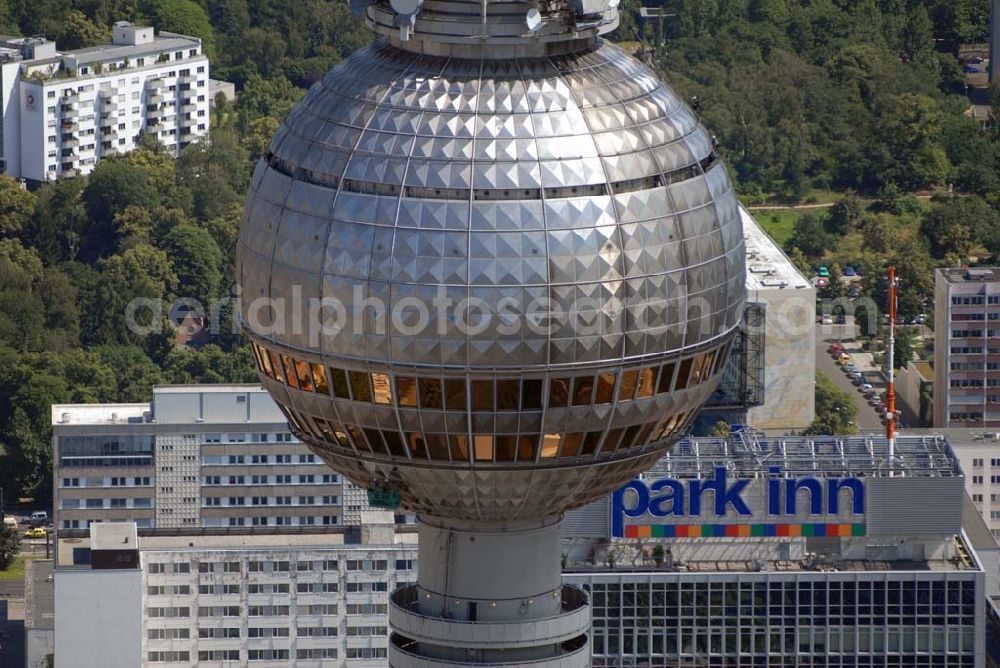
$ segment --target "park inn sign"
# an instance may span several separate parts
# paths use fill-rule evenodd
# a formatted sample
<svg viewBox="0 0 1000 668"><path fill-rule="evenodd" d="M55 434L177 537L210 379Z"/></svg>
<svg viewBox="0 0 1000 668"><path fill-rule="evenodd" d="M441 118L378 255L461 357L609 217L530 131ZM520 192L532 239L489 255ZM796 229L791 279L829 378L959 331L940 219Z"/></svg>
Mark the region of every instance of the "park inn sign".
<svg viewBox="0 0 1000 668"><path fill-rule="evenodd" d="M866 490L864 481L856 477L782 477L780 467L768 467L767 477L729 478L725 467L715 467L714 477L681 479L663 478L650 482L640 479L633 480L612 494L610 506L611 538L662 537L666 538L815 536L820 537L865 536Z"/></svg>

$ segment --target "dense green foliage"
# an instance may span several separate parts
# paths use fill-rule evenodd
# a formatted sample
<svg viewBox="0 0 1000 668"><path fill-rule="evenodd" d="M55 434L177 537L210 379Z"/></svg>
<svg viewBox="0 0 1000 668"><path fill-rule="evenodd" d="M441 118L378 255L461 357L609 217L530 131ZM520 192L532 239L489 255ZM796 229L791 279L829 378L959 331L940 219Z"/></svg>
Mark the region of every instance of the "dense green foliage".
<svg viewBox="0 0 1000 668"><path fill-rule="evenodd" d="M857 406L851 394L838 388L829 377L821 371L817 371L815 389L815 417L813 422L804 433L808 435L841 434L851 434L857 431L856 422Z"/></svg>
<svg viewBox="0 0 1000 668"><path fill-rule="evenodd" d="M5 570L11 565L19 553L20 547L20 538L15 528L4 525L0 527L0 570Z"/></svg>
<svg viewBox="0 0 1000 668"><path fill-rule="evenodd" d="M961 70L954 56L935 49L935 39L981 38L986 27L987 0L865 0L848 2L833 0L677 0L671 4L676 17L665 24L668 41L652 54L652 61L685 95L698 97L704 122L716 134L728 163L736 173L742 192L801 195L813 188L852 188L873 193L891 183L905 190L949 183L977 162L995 168L998 154L995 147L976 156L964 150L965 134L976 134L972 122L963 118Z"/></svg>
<svg viewBox="0 0 1000 668"><path fill-rule="evenodd" d="M0 483L10 495L49 493L51 403L148 400L154 383L253 380L249 351L232 327L232 307L222 309L223 328L201 349L178 348L162 313L137 313L143 334L126 328L127 305L137 298L172 300L189 296L204 302L231 294L236 236L253 163L293 104L335 64L373 38L342 0L0 0L0 32L52 37L65 49L104 42L114 20L134 20L201 37L212 60L213 76L236 83L239 101L215 107L210 141L188 147L176 160L148 139L137 152L103 161L90 177L57 182L29 192L0 177L0 397ZM901 264L904 314L917 313L930 293L933 267L1000 252L1000 143L964 117L962 70L953 54L956 44L983 38L987 27L987 0L672 0L664 39L641 54L685 97L697 96L703 121L717 136L720 149L746 200L780 197L803 199L815 191L849 192L836 207L796 217L787 246L791 259L804 268L818 264L865 269L864 292L878 303L884 290L877 276L889 261ZM817 431L844 431L849 408L827 378L817 379ZM958 194L925 204L912 196L914 190L954 185ZM637 26L627 1L618 40L633 40Z"/></svg>

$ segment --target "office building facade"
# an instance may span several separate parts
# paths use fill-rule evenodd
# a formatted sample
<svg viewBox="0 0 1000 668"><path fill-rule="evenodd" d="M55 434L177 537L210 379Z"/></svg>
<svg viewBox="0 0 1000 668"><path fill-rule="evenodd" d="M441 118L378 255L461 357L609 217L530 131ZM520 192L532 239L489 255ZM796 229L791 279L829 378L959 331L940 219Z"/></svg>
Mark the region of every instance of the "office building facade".
<svg viewBox="0 0 1000 668"><path fill-rule="evenodd" d="M1000 427L1000 270L992 268L951 268L935 270L934 395L933 423L935 428L961 427L990 428Z"/></svg>
<svg viewBox="0 0 1000 668"><path fill-rule="evenodd" d="M257 385L157 386L150 404L56 405L52 407L54 463L54 520L58 529L81 529L95 522L134 521L141 528L303 526L332 526L341 525L344 488L341 476L329 470L288 429L287 421L267 394ZM351 508L355 522L368 507L366 496L353 494Z"/></svg>
<svg viewBox="0 0 1000 668"><path fill-rule="evenodd" d="M41 182L90 173L101 159L135 149L142 134L150 134L175 154L191 143L209 134L209 61L198 38L163 32L155 34L153 28L120 22L113 27L113 43L68 51L58 51L56 43L40 38L0 37L0 118L2 122L2 148L3 172L30 182Z"/></svg>
<svg viewBox="0 0 1000 668"><path fill-rule="evenodd" d="M733 461L730 483L749 480L742 496L752 515L717 514L710 494L694 515L688 501L682 514L656 517L636 512L621 518L622 538L617 537L613 510L635 507L625 491L569 514L563 528L564 579L571 586L587 593L593 615L587 656L594 668L703 666L770 668L774 666L984 668L986 572L962 525L963 477L953 452L943 438L905 436L899 442L900 458L891 478L886 474L884 442L875 439L784 439L753 442L684 441L644 477L647 484L712 483L719 461ZM272 528L236 536L218 529L140 531L142 666L384 666L392 640L389 620L408 609L404 594L416 577L416 533L365 513L359 544L345 544L345 531ZM769 519L765 510L767 483L773 479L796 482L798 511ZM82 533L60 537L58 579L63 571L87 573L86 540ZM809 462L818 485L841 485L839 511L811 513L811 484L797 476ZM57 626L79 622L57 610ZM56 668L75 668L57 654ZM780 466L780 479L769 469Z"/></svg>

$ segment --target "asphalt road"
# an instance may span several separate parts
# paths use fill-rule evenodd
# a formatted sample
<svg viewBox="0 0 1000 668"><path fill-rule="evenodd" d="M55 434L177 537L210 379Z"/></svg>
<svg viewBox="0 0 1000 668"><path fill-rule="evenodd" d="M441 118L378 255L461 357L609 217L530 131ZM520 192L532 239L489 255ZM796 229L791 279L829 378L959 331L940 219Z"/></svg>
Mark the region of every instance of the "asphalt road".
<svg viewBox="0 0 1000 668"><path fill-rule="evenodd" d="M834 361L827 349L831 343L838 342L851 337L853 333L853 325L816 325L816 368L830 377L838 388L848 392L855 400L857 407L857 421L859 431L883 431L884 427L874 409L851 382L848 377ZM852 343L845 343L846 349L850 355Z"/></svg>

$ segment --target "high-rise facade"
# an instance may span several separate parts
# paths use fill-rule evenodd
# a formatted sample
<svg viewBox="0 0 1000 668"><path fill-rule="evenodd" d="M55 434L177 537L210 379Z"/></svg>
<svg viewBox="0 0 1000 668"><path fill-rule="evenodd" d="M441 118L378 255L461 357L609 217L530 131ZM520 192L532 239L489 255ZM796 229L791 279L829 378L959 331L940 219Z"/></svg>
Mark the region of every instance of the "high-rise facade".
<svg viewBox="0 0 1000 668"><path fill-rule="evenodd" d="M256 385L180 385L154 388L152 403L128 404L58 405L52 407L53 432L54 518L57 529L84 529L94 522L133 521L141 528L303 526L336 526L343 523L344 483L340 475L331 471L290 432L286 420L266 392ZM366 496L353 494L351 516L358 522L362 510L368 509Z"/></svg>
<svg viewBox="0 0 1000 668"><path fill-rule="evenodd" d="M35 183L90 173L102 158L134 150L142 134L151 135L175 154L192 142L208 135L209 125L209 61L198 38L163 32L155 34L153 28L120 22L113 25L113 43L67 51L57 51L57 44L42 38L0 37L0 120L2 124L2 172Z"/></svg>
<svg viewBox="0 0 1000 668"><path fill-rule="evenodd" d="M1000 268L950 268L935 270L934 387L934 404L933 419L935 428L957 427L1000 428Z"/></svg>

